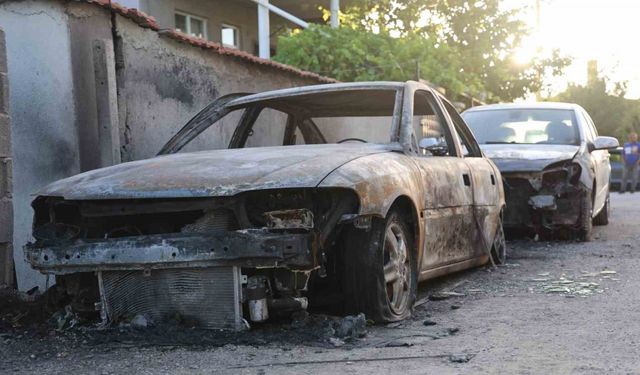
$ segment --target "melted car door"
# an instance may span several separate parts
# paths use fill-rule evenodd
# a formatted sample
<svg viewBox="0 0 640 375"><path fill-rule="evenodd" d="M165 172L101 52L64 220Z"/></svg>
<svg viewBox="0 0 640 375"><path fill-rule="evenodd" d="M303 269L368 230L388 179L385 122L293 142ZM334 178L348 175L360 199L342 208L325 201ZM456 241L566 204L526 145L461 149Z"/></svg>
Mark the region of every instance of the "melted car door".
<svg viewBox="0 0 640 375"><path fill-rule="evenodd" d="M479 147L467 125L452 105L446 101L442 103L448 114L459 138L465 162L472 172L472 179L471 183L475 220L477 220L476 228L480 227L482 231L475 231L479 235L474 242L474 254L478 256L486 255L487 251L486 246L491 243L495 235L502 206L500 190L502 182L498 171L487 158L483 156ZM484 238L480 237L481 232Z"/></svg>
<svg viewBox="0 0 640 375"><path fill-rule="evenodd" d="M424 208L425 237L421 269L422 272L468 259L473 257L473 240L475 233L472 210L471 172L463 158L458 156L451 131L442 114L435 99L431 93L418 90L414 97L413 128L418 145L419 155L414 158L419 168L423 182Z"/></svg>

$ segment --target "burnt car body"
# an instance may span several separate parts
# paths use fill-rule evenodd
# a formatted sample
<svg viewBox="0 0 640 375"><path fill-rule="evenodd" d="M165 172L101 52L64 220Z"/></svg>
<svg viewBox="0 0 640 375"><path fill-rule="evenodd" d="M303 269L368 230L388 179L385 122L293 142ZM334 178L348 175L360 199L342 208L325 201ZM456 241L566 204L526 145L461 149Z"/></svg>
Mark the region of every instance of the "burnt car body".
<svg viewBox="0 0 640 375"><path fill-rule="evenodd" d="M528 234L549 238L570 233L572 237L585 241L591 240L592 224L607 225L609 212L609 179L611 168L609 162L609 149L615 149L619 142L613 137L598 136L597 130L591 118L583 108L575 104L557 103L492 104L471 108L462 114L474 133L478 135L483 152L495 162L502 174L504 181L506 205L504 223L506 230L524 231Z"/></svg>
<svg viewBox="0 0 640 375"><path fill-rule="evenodd" d="M344 313L363 312L377 323L398 320L410 316L418 281L486 263L492 253L496 262L504 260L505 250L500 214L504 203L500 172L483 154L469 130L450 102L421 83L376 82L312 86L254 94L234 94L219 98L188 122L160 151L159 156L84 173L49 185L33 200L35 241L24 248L30 265L44 273L56 275L57 284L79 304L96 304L105 320L115 320L125 315L143 313L160 320L176 312L209 327L242 328L244 318L257 323L273 315L304 308L337 295ZM228 149L180 153L210 131L222 128L229 116L237 116Z"/></svg>

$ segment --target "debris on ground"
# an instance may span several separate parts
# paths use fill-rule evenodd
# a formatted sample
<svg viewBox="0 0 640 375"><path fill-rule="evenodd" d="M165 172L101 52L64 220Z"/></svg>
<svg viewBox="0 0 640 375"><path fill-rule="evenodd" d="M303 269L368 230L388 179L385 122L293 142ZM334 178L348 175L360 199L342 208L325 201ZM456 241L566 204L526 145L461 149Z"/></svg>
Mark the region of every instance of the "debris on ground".
<svg viewBox="0 0 640 375"><path fill-rule="evenodd" d="M459 328L455 327L452 328L447 328L447 333L448 331L449 335L452 335L457 334L460 330Z"/></svg>
<svg viewBox="0 0 640 375"><path fill-rule="evenodd" d="M130 322L131 326L137 328L147 328L150 324L149 320L145 315L139 314L138 313Z"/></svg>
<svg viewBox="0 0 640 375"><path fill-rule="evenodd" d="M342 339L334 337L330 337L328 340L330 344L331 344L335 347L341 347L345 345L345 343Z"/></svg>
<svg viewBox="0 0 640 375"><path fill-rule="evenodd" d="M428 319L423 322L424 327L425 326L432 326L437 324L436 322Z"/></svg>
<svg viewBox="0 0 640 375"><path fill-rule="evenodd" d="M8 335L17 330L23 331L27 329L35 331L45 331L48 329L47 320L51 317L51 313L46 309L45 300L45 296L37 292L37 289L32 289L30 294L2 288L0 291L0 332Z"/></svg>
<svg viewBox="0 0 640 375"><path fill-rule="evenodd" d="M596 293L601 293L604 291L600 283L595 281L611 280L616 281L611 275L614 275L618 272L611 270L604 270L596 272L581 271L580 275L569 276L563 273L557 278L553 277L549 272L538 273L537 276L528 280L532 282L538 283L536 287L532 289L542 293L553 294L561 294L570 297L580 296L584 297L592 295ZM594 278L600 278L600 280L594 280Z"/></svg>
<svg viewBox="0 0 640 375"><path fill-rule="evenodd" d="M403 347L410 347L414 346L414 344L409 342L403 341L393 341L395 342L390 342L385 344L384 346L388 348Z"/></svg>
<svg viewBox="0 0 640 375"><path fill-rule="evenodd" d="M365 337L367 333L366 326L366 318L364 314L361 313L355 316L347 316L341 319L339 323L335 329L337 337L342 338L349 338L353 339Z"/></svg>
<svg viewBox="0 0 640 375"><path fill-rule="evenodd" d="M449 356L449 361L453 363L467 363L476 355L474 354L453 354Z"/></svg>
<svg viewBox="0 0 640 375"><path fill-rule="evenodd" d="M450 291L452 292L441 292L432 294L427 298L432 301L439 301L448 299L452 297L462 297L467 296L463 293L454 292Z"/></svg>
<svg viewBox="0 0 640 375"><path fill-rule="evenodd" d="M50 324L55 327L56 330L61 331L75 327L80 321L78 315L74 313L71 305L66 305L63 310L54 313L50 319Z"/></svg>

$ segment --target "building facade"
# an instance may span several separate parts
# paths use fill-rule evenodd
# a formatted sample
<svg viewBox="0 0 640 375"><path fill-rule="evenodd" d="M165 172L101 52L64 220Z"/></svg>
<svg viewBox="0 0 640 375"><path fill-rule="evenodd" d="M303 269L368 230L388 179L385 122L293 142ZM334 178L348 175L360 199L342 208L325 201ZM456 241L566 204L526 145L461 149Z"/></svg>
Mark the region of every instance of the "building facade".
<svg viewBox="0 0 640 375"><path fill-rule="evenodd" d="M338 11L341 5L344 6L345 0L266 0L123 0L119 2L124 6L137 9L155 18L161 28L175 29L192 36L219 43L229 48L235 48L267 59L277 49L277 36L286 29L303 28L309 23L324 23L323 10L333 14L328 21L334 26L338 25Z"/></svg>

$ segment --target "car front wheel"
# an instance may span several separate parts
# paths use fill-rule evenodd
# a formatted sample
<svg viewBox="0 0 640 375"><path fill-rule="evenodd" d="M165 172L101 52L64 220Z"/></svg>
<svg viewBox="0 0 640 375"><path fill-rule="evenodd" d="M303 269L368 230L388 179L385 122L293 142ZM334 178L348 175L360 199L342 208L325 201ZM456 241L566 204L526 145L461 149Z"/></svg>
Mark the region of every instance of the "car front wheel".
<svg viewBox="0 0 640 375"><path fill-rule="evenodd" d="M593 220L593 224L597 226L599 226L608 225L609 221L610 211L610 199L609 194L608 194L603 207L601 211L596 216Z"/></svg>
<svg viewBox="0 0 640 375"><path fill-rule="evenodd" d="M589 192L585 192L581 200L580 207L580 218L578 222L577 234L578 240L582 242L586 242L591 241L592 237L593 225L592 215L593 207L592 197Z"/></svg>
<svg viewBox="0 0 640 375"><path fill-rule="evenodd" d="M407 220L400 210L392 210L385 219L373 219L370 231L353 228L346 233L346 239L344 277L345 307L348 313L353 314L363 312L367 318L379 323L392 322L408 318L411 314L417 288L417 268L414 236Z"/></svg>

